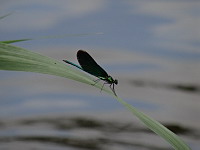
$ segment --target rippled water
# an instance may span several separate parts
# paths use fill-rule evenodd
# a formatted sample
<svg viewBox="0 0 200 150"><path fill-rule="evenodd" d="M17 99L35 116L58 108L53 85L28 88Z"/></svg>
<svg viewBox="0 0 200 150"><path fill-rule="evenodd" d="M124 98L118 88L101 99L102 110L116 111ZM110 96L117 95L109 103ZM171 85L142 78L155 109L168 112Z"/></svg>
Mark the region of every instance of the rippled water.
<svg viewBox="0 0 200 150"><path fill-rule="evenodd" d="M142 125L133 117L133 120L130 116L126 118L128 112L120 111L123 114L119 114L116 112L112 113L106 112L102 114L94 111L94 114L90 113L85 114L80 112L76 113L70 112L66 114L65 112L57 114L48 112L52 115L39 115L33 112L31 116L22 115L22 114L12 117L3 117L0 121L0 149L5 150L13 149L28 150L41 150L45 149L56 150L61 150L65 149L72 150L79 150L83 149L92 150L127 150L131 149L144 150L164 150L173 149L166 142ZM194 150L198 150L200 138L200 128L195 128L195 126L185 124L172 121L163 121L162 124L183 138ZM155 82L143 80L133 80L129 83L138 88L148 88L148 87L175 91L190 94L199 95L199 85L174 84ZM151 108L148 103L145 105L138 104L138 107L143 106L147 108ZM103 106L99 106L103 111ZM104 104L108 106L108 103ZM133 104L137 106L137 103Z"/></svg>
<svg viewBox="0 0 200 150"><path fill-rule="evenodd" d="M0 128L0 149L13 149L30 150L35 149L40 150L44 149L59 150L66 149L73 150L77 149L78 150L84 149L93 150L106 150L111 149L115 150L126 149L135 149L142 150L146 149L151 150L163 150L172 149L167 145L163 146L164 142L157 137L152 132L145 128L140 126L136 123L132 122L127 123L111 120L107 121L93 118L93 117L88 118L88 116L83 117L62 117L59 116L55 117L51 117L29 118L17 119L6 121L1 121ZM177 134L191 140L194 139L200 139L200 131L186 127L176 124L163 124Z"/></svg>
<svg viewBox="0 0 200 150"><path fill-rule="evenodd" d="M178 135L194 150L200 150L200 61L199 22L199 1L170 1L166 0L160 1L151 0L119 1L99 1L95 0L79 1L44 1L4 0L1 4L1 16L13 12L11 15L1 20L0 37L1 41L26 38L37 39L32 41L15 43L15 45L46 55L61 61L65 58L77 64L76 53L78 49L86 49L102 67L114 78L118 79L119 83L115 88L118 95L133 106L159 121ZM172 149L168 143L147 129L141 122L114 99L94 87L78 83L74 81L57 77L32 73L0 71L0 150L90 150L165 150ZM45 41L37 37L49 36ZM72 36L84 33L89 36ZM105 34L89 35L100 32ZM61 35L71 35L66 37Z"/></svg>

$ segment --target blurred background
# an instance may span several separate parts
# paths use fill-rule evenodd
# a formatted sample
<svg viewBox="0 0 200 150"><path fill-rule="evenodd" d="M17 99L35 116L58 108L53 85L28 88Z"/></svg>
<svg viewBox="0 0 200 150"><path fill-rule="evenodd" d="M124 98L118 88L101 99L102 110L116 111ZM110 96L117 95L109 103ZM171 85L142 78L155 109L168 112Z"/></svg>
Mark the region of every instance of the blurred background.
<svg viewBox="0 0 200 150"><path fill-rule="evenodd" d="M15 45L49 56L61 61L65 59L77 63L76 52L80 49L84 49L111 75L119 81L116 90L117 94L127 102L159 121L181 137L194 150L200 149L200 32L200 1L192 0L127 0L123 1L117 0L55 0L0 0L0 17L9 13L13 13L0 21L0 40L12 40L24 38L33 38L37 40L15 43ZM113 98L96 88L67 79L53 76L33 73L21 72L0 71L0 149L5 150L17 149L24 150L41 150L45 149L54 150L79 150L83 149L102 150L128 150L132 149L145 150L158 150L172 149L169 144L149 130L134 116ZM44 36L58 36L62 38L43 39L37 38ZM61 37L67 34L71 35L78 34L90 34L85 36L73 36Z"/></svg>

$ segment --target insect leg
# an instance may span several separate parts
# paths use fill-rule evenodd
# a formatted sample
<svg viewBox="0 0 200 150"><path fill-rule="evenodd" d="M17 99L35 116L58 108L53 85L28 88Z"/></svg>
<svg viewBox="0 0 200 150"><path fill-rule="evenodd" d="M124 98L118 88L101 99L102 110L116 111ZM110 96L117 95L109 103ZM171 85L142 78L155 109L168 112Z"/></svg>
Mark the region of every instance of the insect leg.
<svg viewBox="0 0 200 150"><path fill-rule="evenodd" d="M99 92L101 92L105 84L106 84L108 83L104 82L102 88L101 86L101 91Z"/></svg>
<svg viewBox="0 0 200 150"><path fill-rule="evenodd" d="M110 88L113 92L116 97L117 95L114 88L114 83L112 83L111 85L110 83ZM112 86L112 87L111 88L111 86Z"/></svg>
<svg viewBox="0 0 200 150"><path fill-rule="evenodd" d="M102 79L98 79L93 81L96 83L92 84L90 85L94 85L93 86L101 80Z"/></svg>
<svg viewBox="0 0 200 150"><path fill-rule="evenodd" d="M105 84L109 84L111 83L104 82L103 87L102 85L101 92ZM110 86L110 88L111 88L111 87Z"/></svg>

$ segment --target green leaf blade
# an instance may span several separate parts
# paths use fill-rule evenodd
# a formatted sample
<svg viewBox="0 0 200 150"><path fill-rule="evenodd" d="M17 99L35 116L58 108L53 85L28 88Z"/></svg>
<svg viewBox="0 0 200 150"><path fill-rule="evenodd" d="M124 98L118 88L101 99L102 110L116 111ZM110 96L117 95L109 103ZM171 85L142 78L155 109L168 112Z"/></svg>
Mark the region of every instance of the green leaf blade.
<svg viewBox="0 0 200 150"><path fill-rule="evenodd" d="M33 39L20 39L18 40L12 40L4 41L0 41L2 43L9 44L19 42L28 41Z"/></svg>
<svg viewBox="0 0 200 150"><path fill-rule="evenodd" d="M21 71L34 72L53 75L67 78L84 83L89 84L89 85L94 84L93 78L86 74L76 69L72 68L61 62L49 57L41 55L41 54L33 52L14 46L0 42L0 70ZM130 111L137 117L150 129L163 138L168 142L177 150L190 150L190 148L176 135L165 127L155 120L149 117L135 108L124 101L118 97L116 97L110 89L104 88L103 89L103 90L112 95ZM94 86L100 89L101 89L102 85L103 84L98 83Z"/></svg>
<svg viewBox="0 0 200 150"><path fill-rule="evenodd" d="M92 84L93 83L90 76L88 76L82 72L76 70L52 58L33 52L17 47L8 44L2 43L0 43L0 70L20 71L34 72L47 74L54 75L67 78L81 82L88 84Z"/></svg>
<svg viewBox="0 0 200 150"><path fill-rule="evenodd" d="M121 103L130 111L142 121L147 127L153 131L158 135L160 136L168 142L175 148L173 149L180 150L191 150L191 148L179 137L171 131L165 127L157 121L143 113L121 99L117 97L117 100Z"/></svg>

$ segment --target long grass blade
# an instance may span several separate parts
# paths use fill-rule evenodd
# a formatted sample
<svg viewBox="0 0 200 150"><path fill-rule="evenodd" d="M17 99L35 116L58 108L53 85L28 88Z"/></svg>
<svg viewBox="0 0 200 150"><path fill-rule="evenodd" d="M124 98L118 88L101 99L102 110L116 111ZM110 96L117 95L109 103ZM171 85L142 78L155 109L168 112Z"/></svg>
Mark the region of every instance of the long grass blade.
<svg viewBox="0 0 200 150"><path fill-rule="evenodd" d="M158 135L164 138L167 142L171 144L175 150L191 150L189 146L179 137L171 131L165 127L157 121L143 113L121 99L122 98L116 97L117 100L121 103L139 119L150 129L156 133Z"/></svg>
<svg viewBox="0 0 200 150"><path fill-rule="evenodd" d="M34 72L53 75L68 78L73 80L91 85L92 84L94 84L94 78L84 73L79 70L73 68L52 58L33 52L14 46L0 42L0 70L21 71ZM111 90L107 88L103 88L103 90L113 96L138 118L150 129L160 136L172 145L173 148L177 150L190 150L190 149L179 137L155 120L146 115L127 103L121 99L115 96ZM101 89L102 85L103 84L98 83L94 86L100 89Z"/></svg>
<svg viewBox="0 0 200 150"><path fill-rule="evenodd" d="M32 40L47 39L55 39L59 38L72 37L88 36L91 35L99 35L104 33L84 33L82 34L69 34L57 35L45 36L34 38L27 38L14 40L2 41L0 41L2 43L10 44L13 43L27 41Z"/></svg>
<svg viewBox="0 0 200 150"><path fill-rule="evenodd" d="M9 44L13 43L26 41L31 40L33 39L20 39L18 40L12 40L4 41L0 41L2 43Z"/></svg>
<svg viewBox="0 0 200 150"><path fill-rule="evenodd" d="M1 16L0 15L0 19L2 19L12 14L13 13L8 13L8 14Z"/></svg>

